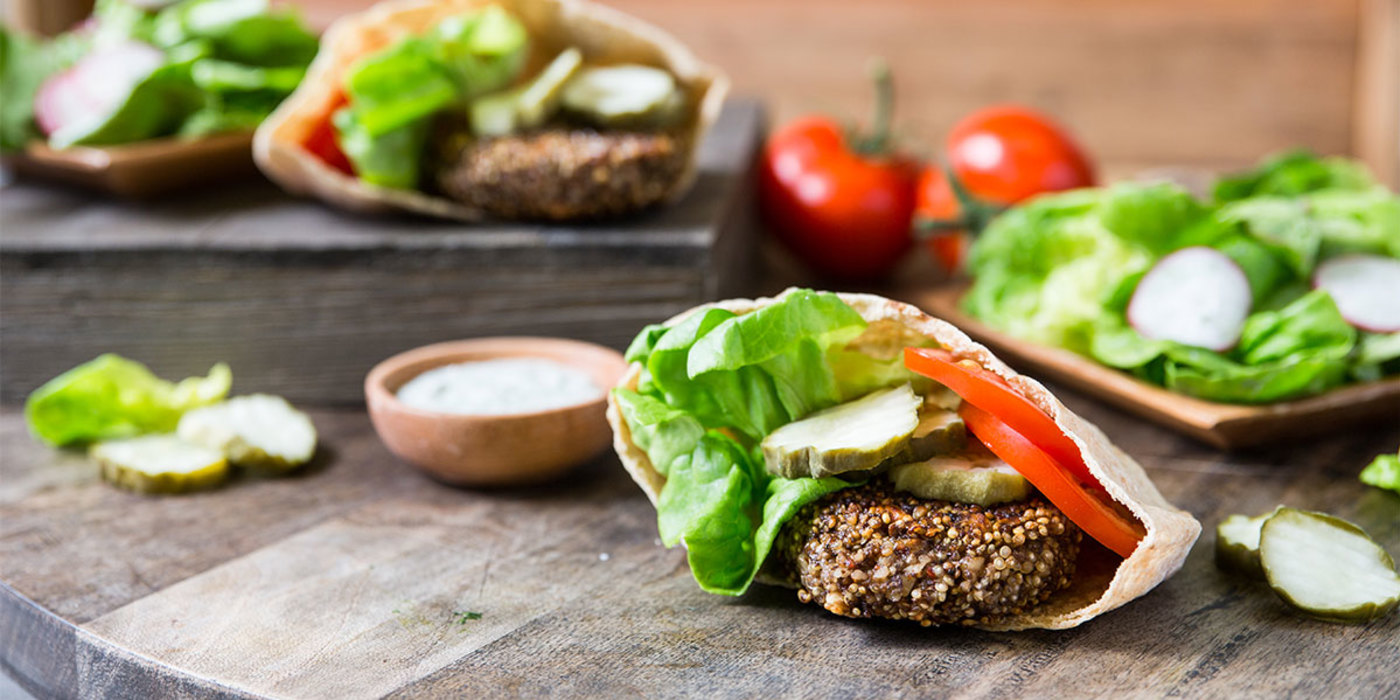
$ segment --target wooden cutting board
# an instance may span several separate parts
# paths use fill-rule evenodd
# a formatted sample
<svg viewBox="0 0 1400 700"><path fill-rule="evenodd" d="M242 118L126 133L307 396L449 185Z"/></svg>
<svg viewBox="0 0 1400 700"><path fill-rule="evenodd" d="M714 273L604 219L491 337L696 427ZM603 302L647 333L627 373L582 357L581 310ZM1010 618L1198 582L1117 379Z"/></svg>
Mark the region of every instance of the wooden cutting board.
<svg viewBox="0 0 1400 700"><path fill-rule="evenodd" d="M50 377L104 352L116 352L149 364L159 375L178 378L204 372L219 360L235 368L235 391L269 390L305 403L360 403L362 377L378 360L431 342L496 335L540 335L577 338L621 349L642 326L706 301L749 293L759 240L750 167L764 131L763 108L751 100L730 100L702 146L696 186L679 202L620 220L584 225L493 224L471 225L409 217L366 217L341 213L314 201L295 199L264 182L184 194L154 202L134 203L78 190L19 182L2 189L4 213L0 236L0 324L5 360L0 366L0 400L16 402Z"/></svg>
<svg viewBox="0 0 1400 700"><path fill-rule="evenodd" d="M177 497L142 497L107 487L82 455L52 451L29 440L16 409L0 410L0 665L39 697L284 697L315 698L580 695L587 696L996 696L1380 697L1395 694L1395 650L1400 614L1362 627L1315 622L1290 615L1266 587L1227 576L1213 567L1211 530L1225 513L1261 513L1280 503L1327 510L1360 523L1394 554L1400 554L1400 496L1360 485L1355 475L1371 457L1400 443L1400 428L1349 432L1318 443L1225 455L1063 390L1058 395L1142 462L1167 498L1193 512L1208 528L1181 572L1141 599L1073 630L999 634L837 618L797 601L792 591L760 586L736 599L705 595L691 580L683 552L659 546L652 507L610 454L548 488L514 491L463 491L433 483L389 456L359 411L313 412L326 449L318 461L302 474L280 479L239 478L217 491Z"/></svg>

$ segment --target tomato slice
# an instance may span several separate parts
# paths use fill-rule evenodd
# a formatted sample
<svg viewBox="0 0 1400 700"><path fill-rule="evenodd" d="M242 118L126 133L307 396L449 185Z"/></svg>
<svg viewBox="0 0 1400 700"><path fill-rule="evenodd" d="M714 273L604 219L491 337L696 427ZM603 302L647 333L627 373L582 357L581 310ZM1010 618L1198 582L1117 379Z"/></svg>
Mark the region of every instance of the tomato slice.
<svg viewBox="0 0 1400 700"><path fill-rule="evenodd" d="M908 369L945 385L964 400L994 415L1066 468L1079 482L1100 489L1101 485L1089 471L1079 448L1046 413L1028 399L1015 391L998 375L982 367L959 364L948 350L934 348L905 348L905 364Z"/></svg>
<svg viewBox="0 0 1400 700"><path fill-rule="evenodd" d="M331 116L336 111L348 103L348 99L342 92L333 99L323 118L313 126L303 141L304 147L328 166L348 175L354 175L353 165L340 147Z"/></svg>
<svg viewBox="0 0 1400 700"><path fill-rule="evenodd" d="M1040 448L1010 426L987 411L966 401L958 410L969 431L988 447L992 452L1019 472L1070 520L1090 537L1124 558L1130 556L1146 533L1141 524L1115 510L1083 485L1074 480L1067 469L1046 451Z"/></svg>

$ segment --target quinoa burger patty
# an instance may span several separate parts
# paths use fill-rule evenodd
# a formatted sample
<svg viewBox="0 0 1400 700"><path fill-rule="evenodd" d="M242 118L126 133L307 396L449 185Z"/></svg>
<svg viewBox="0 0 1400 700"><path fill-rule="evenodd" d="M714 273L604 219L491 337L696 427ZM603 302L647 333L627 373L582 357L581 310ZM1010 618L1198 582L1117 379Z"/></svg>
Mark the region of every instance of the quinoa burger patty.
<svg viewBox="0 0 1400 700"><path fill-rule="evenodd" d="M684 170L687 153L681 140L671 134L629 131L554 128L530 133L477 140L465 137L459 132L439 141L441 152L432 179L444 195L501 218L555 220L583 219L617 215L643 209L664 199Z"/></svg>
<svg viewBox="0 0 1400 700"><path fill-rule="evenodd" d="M1083 534L1057 509L1037 494L1026 500L985 507L968 504L923 500L899 491L882 481L839 491L802 508L781 532L774 549L781 576L797 587L801 602L813 602L838 615L860 618L877 617L918 621L925 626L936 624L987 625L1025 612L1070 585Z"/></svg>

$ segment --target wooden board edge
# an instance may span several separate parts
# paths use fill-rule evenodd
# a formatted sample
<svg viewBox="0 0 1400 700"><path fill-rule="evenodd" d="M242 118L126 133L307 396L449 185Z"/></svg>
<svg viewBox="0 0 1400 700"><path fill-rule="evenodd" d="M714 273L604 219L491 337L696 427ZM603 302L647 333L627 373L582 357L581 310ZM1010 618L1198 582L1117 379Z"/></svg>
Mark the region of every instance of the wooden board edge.
<svg viewBox="0 0 1400 700"><path fill-rule="evenodd" d="M156 660L118 648L100 637L48 611L4 582L0 582L0 669L28 692L39 698L116 697L198 697L240 700L261 697L236 688L196 677Z"/></svg>
<svg viewBox="0 0 1400 700"><path fill-rule="evenodd" d="M41 143L32 144L23 151L6 157L6 165L21 175L66 183L130 198L143 198L218 182L237 176L255 176L257 172L252 159L252 132L236 132L214 135L194 140L169 138L112 147L76 147L68 149L53 149Z"/></svg>
<svg viewBox="0 0 1400 700"><path fill-rule="evenodd" d="M1023 364L1066 385L1209 444L1226 449L1247 447L1272 441L1306 437L1368 419L1384 416L1386 409L1400 410L1400 377L1337 388L1323 394L1294 401L1261 405L1220 404L1177 394L1068 351L1030 343L1002 333L962 313L957 304L966 288L960 284L906 294L917 306L957 326L1014 364Z"/></svg>

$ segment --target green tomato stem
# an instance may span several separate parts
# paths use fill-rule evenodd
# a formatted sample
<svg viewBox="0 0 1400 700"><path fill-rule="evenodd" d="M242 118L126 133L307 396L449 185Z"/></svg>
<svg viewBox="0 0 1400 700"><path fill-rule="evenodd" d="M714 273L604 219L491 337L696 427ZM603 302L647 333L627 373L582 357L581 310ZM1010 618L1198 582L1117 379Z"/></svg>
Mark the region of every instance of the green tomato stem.
<svg viewBox="0 0 1400 700"><path fill-rule="evenodd" d="M892 138L892 125L895 97L892 73L886 61L878 57L871 62L870 74L875 87L875 101L873 118L870 131L866 134L851 139L854 145L854 150L862 155L875 156L889 154Z"/></svg>

